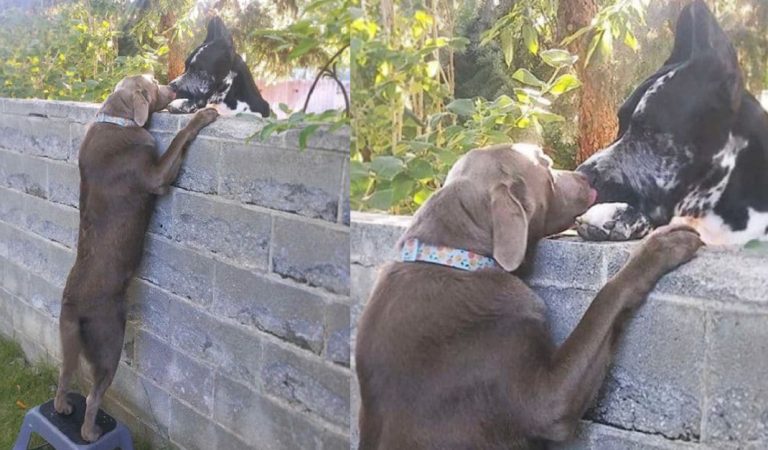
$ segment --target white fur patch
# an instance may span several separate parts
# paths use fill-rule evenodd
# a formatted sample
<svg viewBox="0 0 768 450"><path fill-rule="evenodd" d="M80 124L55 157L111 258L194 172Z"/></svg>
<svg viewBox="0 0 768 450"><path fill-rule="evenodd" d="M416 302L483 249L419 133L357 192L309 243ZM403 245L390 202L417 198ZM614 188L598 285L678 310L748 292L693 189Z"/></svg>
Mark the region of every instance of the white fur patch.
<svg viewBox="0 0 768 450"><path fill-rule="evenodd" d="M205 44L198 49L198 50L193 56L190 61L190 65L194 63L195 63L196 59L199 55L209 44Z"/></svg>
<svg viewBox="0 0 768 450"><path fill-rule="evenodd" d="M215 93L210 97L209 102L214 104L218 103L223 102L232 86L234 78L237 76L236 72L230 71L227 75L222 81L225 87L220 91Z"/></svg>
<svg viewBox="0 0 768 450"><path fill-rule="evenodd" d="M577 219L577 232L583 239L601 241L623 241L640 238L646 234L651 228L648 219L643 215L636 212L629 212L630 206L625 203L601 203L593 206L583 215Z"/></svg>
<svg viewBox="0 0 768 450"><path fill-rule="evenodd" d="M753 239L768 239L766 232L768 225L768 212L760 212L748 207L748 216L747 225L744 230L735 231L719 216L713 210L720 200L731 178L739 153L749 145L746 139L730 134L725 146L713 158L713 169L704 177L703 182L720 172L724 172L721 179L714 185L706 189L699 185L688 194L675 208L675 216L671 222L677 224L687 224L698 231L703 241L708 245L737 245L744 244Z"/></svg>
<svg viewBox="0 0 768 450"><path fill-rule="evenodd" d="M642 114L645 110L647 103L651 96L658 92L661 87L678 72L674 69L656 80L648 89L643 96L639 102L635 110L635 113Z"/></svg>

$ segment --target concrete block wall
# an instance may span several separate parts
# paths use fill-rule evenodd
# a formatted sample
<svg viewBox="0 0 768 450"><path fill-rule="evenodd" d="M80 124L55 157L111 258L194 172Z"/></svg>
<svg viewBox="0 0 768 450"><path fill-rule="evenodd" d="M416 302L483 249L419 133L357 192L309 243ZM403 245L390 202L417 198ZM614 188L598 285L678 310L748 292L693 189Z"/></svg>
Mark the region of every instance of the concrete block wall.
<svg viewBox="0 0 768 450"><path fill-rule="evenodd" d="M340 449L349 447L349 338L350 334L348 181L349 133L316 133L304 151L299 151L295 131L276 136L265 142L245 140L262 127L262 119L221 118L196 138L172 192L160 200L148 236L143 266L129 291L130 314L123 358L104 408L161 448L212 449ZM63 285L74 260L77 233L79 180L77 153L88 123L94 116L98 105L66 102L0 99L0 333L19 341L30 359L45 358L57 365L60 358L57 317ZM150 127L162 151L190 116L154 115Z"/></svg>
<svg viewBox="0 0 768 450"><path fill-rule="evenodd" d="M755 450L768 448L768 282L768 251L757 249L725 250L703 249L695 260L662 279L646 303L628 324L613 366L595 405L588 413L576 441L556 447L561 450L638 450L643 449L666 450ZM574 327L601 286L626 260L633 244L604 244L586 243L574 237L543 241L537 248L533 269L527 280L548 305L551 330L556 342L562 342ZM394 246L409 218L356 213L352 215L351 256L353 331L376 277L377 266L396 257ZM356 415L360 405L357 385L352 383L352 449L357 442Z"/></svg>

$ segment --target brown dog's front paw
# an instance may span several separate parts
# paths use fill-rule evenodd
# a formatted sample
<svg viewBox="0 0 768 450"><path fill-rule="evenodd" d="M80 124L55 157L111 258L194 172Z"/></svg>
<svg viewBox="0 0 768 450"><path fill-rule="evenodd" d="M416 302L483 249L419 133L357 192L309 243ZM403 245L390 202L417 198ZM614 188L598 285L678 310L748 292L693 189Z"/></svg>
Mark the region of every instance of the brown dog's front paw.
<svg viewBox="0 0 768 450"><path fill-rule="evenodd" d="M207 107L197 111L192 119L191 124L198 130L214 122L219 116L219 112L215 108L211 107Z"/></svg>
<svg viewBox="0 0 768 450"><path fill-rule="evenodd" d="M58 414L66 416L70 415L73 411L73 406L65 397L57 396L54 400L54 409Z"/></svg>
<svg viewBox="0 0 768 450"><path fill-rule="evenodd" d="M641 244L641 248L638 257L643 258L646 264L658 268L660 276L691 260L699 248L704 245L696 230L686 225L664 225L653 231Z"/></svg>
<svg viewBox="0 0 768 450"><path fill-rule="evenodd" d="M85 424L81 427L81 435L84 440L88 442L95 442L101 437L102 431L100 427L94 424L89 427Z"/></svg>

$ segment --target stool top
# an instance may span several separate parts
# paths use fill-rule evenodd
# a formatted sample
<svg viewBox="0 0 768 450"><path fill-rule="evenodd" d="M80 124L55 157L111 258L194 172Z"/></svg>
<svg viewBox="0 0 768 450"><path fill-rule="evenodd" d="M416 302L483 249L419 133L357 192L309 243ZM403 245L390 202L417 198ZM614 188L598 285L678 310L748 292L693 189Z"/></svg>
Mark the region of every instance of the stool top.
<svg viewBox="0 0 768 450"><path fill-rule="evenodd" d="M83 440L80 433L84 418L86 407L86 399L82 395L74 393L69 393L67 397L73 407L73 412L68 416L64 416L57 413L54 408L54 400L50 400L39 407L40 414L74 443L80 445L89 444ZM96 423L101 429L104 434L109 432L116 428L118 422L99 408L96 418Z"/></svg>

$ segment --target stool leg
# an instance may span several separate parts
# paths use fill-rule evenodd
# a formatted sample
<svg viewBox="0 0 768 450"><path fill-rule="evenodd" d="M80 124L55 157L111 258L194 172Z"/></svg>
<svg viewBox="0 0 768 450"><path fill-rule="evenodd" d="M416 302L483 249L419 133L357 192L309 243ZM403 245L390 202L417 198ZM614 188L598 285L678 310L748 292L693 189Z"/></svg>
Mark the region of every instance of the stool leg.
<svg viewBox="0 0 768 450"><path fill-rule="evenodd" d="M122 429L120 435L120 444L121 450L134 450L133 446L133 442L129 431L126 427L122 426Z"/></svg>
<svg viewBox="0 0 768 450"><path fill-rule="evenodd" d="M28 421L29 417L25 415L25 418L18 436L12 450L27 450L32 433L32 424Z"/></svg>

